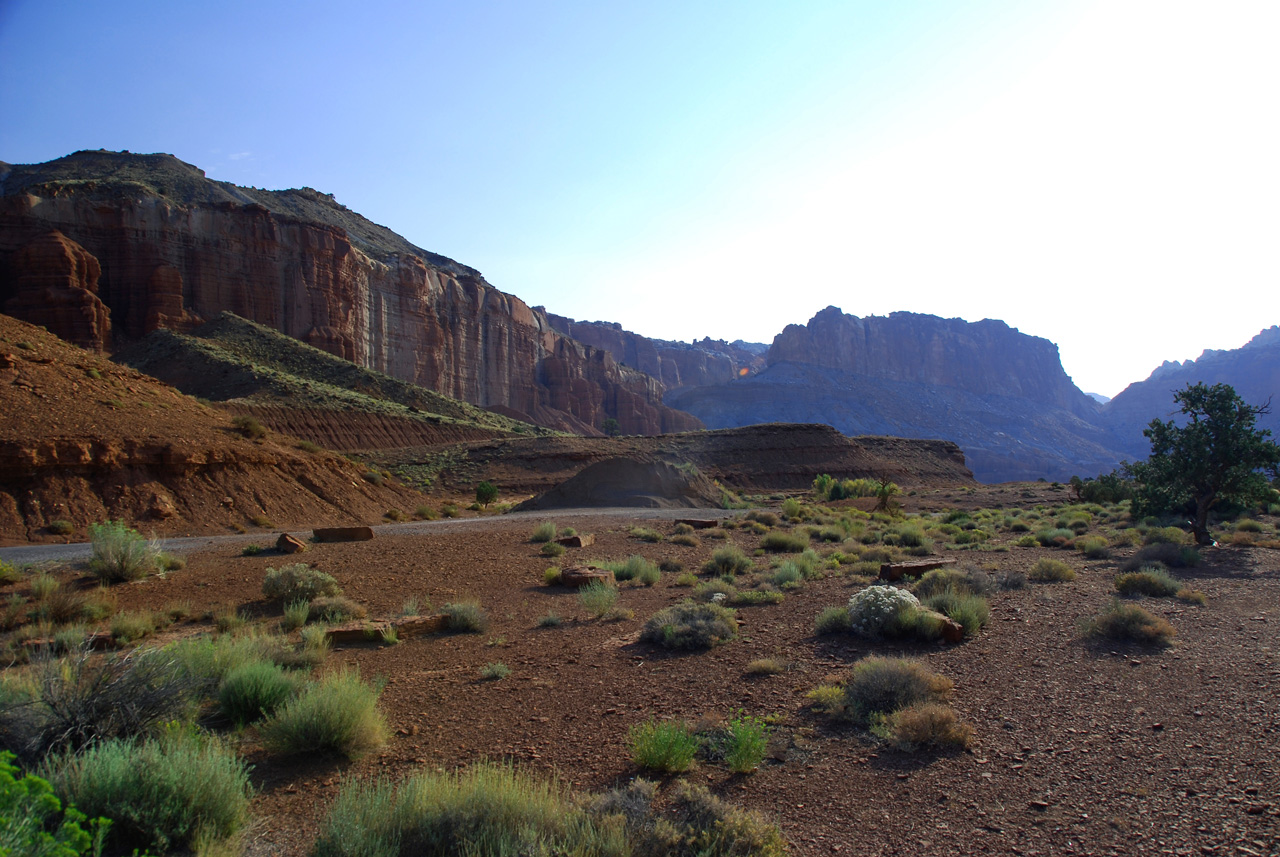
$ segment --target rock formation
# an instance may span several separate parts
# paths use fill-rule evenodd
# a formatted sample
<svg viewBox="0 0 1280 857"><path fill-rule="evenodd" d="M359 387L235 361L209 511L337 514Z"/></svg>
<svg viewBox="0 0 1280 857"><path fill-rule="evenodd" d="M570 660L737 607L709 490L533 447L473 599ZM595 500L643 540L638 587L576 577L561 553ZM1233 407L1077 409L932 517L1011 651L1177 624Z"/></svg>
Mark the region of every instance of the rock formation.
<svg viewBox="0 0 1280 857"><path fill-rule="evenodd" d="M110 324L108 307L98 298L98 285L101 272L98 260L81 246L56 230L38 232L16 250L10 263L9 287L0 294L7 297L0 306L4 313L58 332L63 339L85 348L99 351L109 344Z"/></svg>
<svg viewBox="0 0 1280 857"><path fill-rule="evenodd" d="M1262 331L1241 348L1229 350L1205 350L1197 360L1166 361L1145 380L1131 384L1103 408L1103 420L1115 435L1117 445L1131 459L1144 458L1151 448L1142 432L1154 418L1164 420L1180 416L1172 394L1194 383L1229 383L1248 404L1261 405L1269 401L1274 405L1271 413L1259 417L1257 425L1280 436L1280 332L1280 327L1273 326Z"/></svg>
<svg viewBox="0 0 1280 857"><path fill-rule="evenodd" d="M201 171L170 156L82 152L46 164L11 167L0 185L0 296L8 311L70 337L105 342L105 315L77 326L70 310L42 314L24 296L51 277L47 233L60 231L76 264L55 269L60 279L84 271L72 294L87 308L89 274L100 265L100 294L117 337L137 338L160 326L184 330L227 309L356 363L463 400L559 428L596 434L606 417L616 418L623 433L646 434L699 428L698 420L662 405L662 384L635 369L620 366L610 353L576 342L553 329L543 313L490 286L477 271L416 247L313 190L261 191L208 180Z"/></svg>
<svg viewBox="0 0 1280 857"><path fill-rule="evenodd" d="M607 322L583 322L548 313L546 317L554 329L582 343L608 351L619 362L655 377L669 390L690 386L725 383L764 369L767 347L762 344L737 341L732 343L706 338L698 342L686 343L651 339L623 329L620 324Z"/></svg>

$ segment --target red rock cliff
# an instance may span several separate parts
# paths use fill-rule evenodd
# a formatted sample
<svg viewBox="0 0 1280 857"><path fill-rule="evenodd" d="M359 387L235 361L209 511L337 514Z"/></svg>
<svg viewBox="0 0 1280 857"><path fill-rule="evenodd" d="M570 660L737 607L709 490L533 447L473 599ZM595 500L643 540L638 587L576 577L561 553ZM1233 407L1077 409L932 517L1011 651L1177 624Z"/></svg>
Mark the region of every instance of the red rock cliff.
<svg viewBox="0 0 1280 857"><path fill-rule="evenodd" d="M274 328L353 362L473 403L580 433L597 433L606 417L617 418L622 433L647 434L701 428L698 419L661 405L662 385L651 377L619 365L609 353L574 341L552 329L543 313L487 284L477 271L419 249L313 190L264 192L208 180L201 171L170 156L83 152L44 165L0 167L0 297L9 311L84 344L104 345L107 327L70 323L74 312L37 315L24 296L46 279L75 277L45 259L57 254L30 252L49 243L43 236L54 229L85 253L73 266L87 283L95 264L101 268L97 291L116 335L134 339L158 327L185 329L225 309Z"/></svg>

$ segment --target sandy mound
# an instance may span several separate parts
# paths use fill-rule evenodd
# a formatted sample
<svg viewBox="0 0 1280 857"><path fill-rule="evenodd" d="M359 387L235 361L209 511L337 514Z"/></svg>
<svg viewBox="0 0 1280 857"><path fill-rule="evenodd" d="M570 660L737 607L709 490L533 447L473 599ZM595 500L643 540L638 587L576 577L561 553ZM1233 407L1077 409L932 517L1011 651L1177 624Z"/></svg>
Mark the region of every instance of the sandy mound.
<svg viewBox="0 0 1280 857"><path fill-rule="evenodd" d="M612 458L589 465L576 475L552 489L521 504L516 510L599 507L682 508L719 507L721 492L714 483L691 467L680 467L664 461L632 458Z"/></svg>

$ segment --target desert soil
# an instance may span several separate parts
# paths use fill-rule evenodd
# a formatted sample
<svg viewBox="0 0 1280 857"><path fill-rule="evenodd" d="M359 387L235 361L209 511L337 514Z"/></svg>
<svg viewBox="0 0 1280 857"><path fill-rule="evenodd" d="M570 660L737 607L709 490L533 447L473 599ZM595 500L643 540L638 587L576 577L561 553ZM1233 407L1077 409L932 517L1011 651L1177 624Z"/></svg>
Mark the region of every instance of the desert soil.
<svg viewBox="0 0 1280 857"><path fill-rule="evenodd" d="M485 634L437 636L335 649L324 668L357 667L365 677L387 679L381 702L393 734L384 750L356 762L333 757L287 760L265 753L250 730L240 736L259 791L245 854L304 855L341 783L357 777L403 777L424 768L448 770L484 759L507 760L589 791L605 790L639 775L626 750L627 730L650 717L712 722L739 712L779 720L766 762L752 775L736 775L704 760L687 777L778 822L797 855L1114 854L1276 854L1280 849L1277 622L1280 618L1280 552L1251 547L1208 549L1203 566L1173 573L1209 598L1202 608L1171 599L1146 599L1142 605L1177 627L1177 644L1167 649L1088 644L1077 625L1110 601L1117 557L1090 562L1071 552L1016 547L1008 552L947 552L992 571L1025 570L1042 554L1065 558L1080 572L1075 581L994 593L991 624L975 639L953 646L874 642L847 636L814 636L813 619L824 607L843 604L859 586L837 576L809 582L776 605L740 609L742 638L707 652L675 654L636 641L645 618L688 595L668 573L653 587L621 585L620 605L634 611L633 620L591 620L570 590L541 584L548 561L529 540L532 519L499 517L380 533L373 542L315 545L298 557L337 577L347 595L368 606L371 617L393 617L409 595L435 604L478 598L493 621ZM900 753L812 711L805 693L870 654L909 655L955 681L953 705L976 734L970 750L954 754ZM278 612L259 593L265 568L295 560L277 555L241 556L242 539L188 555L186 570L117 588L121 608L158 607L185 600L201 611L230 605L268 622ZM703 538L699 547L644 543L626 535L633 523L672 533L672 519L636 511L634 521L582 513L542 515L596 536L595 546L572 550L561 562L639 554L696 569L721 542ZM985 489L918 498L942 505L1033 505ZM767 656L786 661L786 672L765 678L747 675L747 663ZM479 670L496 661L513 670L503 681L482 681ZM209 631L209 620L196 617L169 630L171 635ZM728 534L750 554L760 539L741 528ZM539 629L538 619L553 611L566 619L560 627Z"/></svg>

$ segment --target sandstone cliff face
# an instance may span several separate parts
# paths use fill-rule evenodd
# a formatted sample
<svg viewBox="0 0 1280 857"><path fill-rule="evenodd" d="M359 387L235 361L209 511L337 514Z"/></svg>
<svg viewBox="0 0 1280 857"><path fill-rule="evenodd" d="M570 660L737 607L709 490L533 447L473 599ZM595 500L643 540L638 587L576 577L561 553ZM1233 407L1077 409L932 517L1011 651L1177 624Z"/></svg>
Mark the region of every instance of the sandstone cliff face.
<svg viewBox="0 0 1280 857"><path fill-rule="evenodd" d="M82 247L54 229L36 235L17 249L12 265L14 272L7 299L0 306L3 313L61 332L63 339L88 349L101 350L109 341L110 329L109 310L97 295L100 272L98 261Z"/></svg>
<svg viewBox="0 0 1280 857"><path fill-rule="evenodd" d="M1116 436L1118 446L1131 458L1143 458L1150 452L1150 443L1141 432L1156 418L1164 420L1181 416L1172 394L1193 383L1230 384L1248 404L1261 405L1269 401L1273 404L1272 413L1259 416L1257 425L1280 437L1280 331L1280 327L1273 326L1262 331L1243 347L1231 350L1206 350L1199 359L1182 362L1167 361L1145 380L1131 384L1103 408L1103 420Z"/></svg>
<svg viewBox="0 0 1280 857"><path fill-rule="evenodd" d="M1073 384L1062 368L1056 346L1047 340L1025 335L997 320L973 322L899 311L886 317L857 318L831 306L816 314L806 326L789 325L776 337L768 355L769 366L783 362L807 363L882 380L953 388L980 395L1012 397L1066 410L1085 418L1095 418L1101 408Z"/></svg>
<svg viewBox="0 0 1280 857"><path fill-rule="evenodd" d="M701 427L696 419L661 405L662 385L639 372L620 367L611 355L571 340L551 328L543 314L487 284L476 271L422 251L313 191L264 192L208 181L200 170L168 156L80 153L50 164L12 168L0 187L0 299L23 319L32 317L21 293L54 274L44 257L22 249L55 229L100 264L99 294L117 337L136 338L160 326L184 330L226 309L356 363L472 403L526 415L543 424L590 433L613 416L624 433L647 434ZM88 333L65 322L66 313L37 322L84 341ZM105 325L89 329L99 348L106 343Z"/></svg>
<svg viewBox="0 0 1280 857"><path fill-rule="evenodd" d="M667 390L727 382L764 369L766 348L758 344L705 339L694 343L673 342L648 338L623 329L620 324L605 322L584 322L548 313L545 317L554 329L582 343L608 351L618 361L658 379Z"/></svg>

